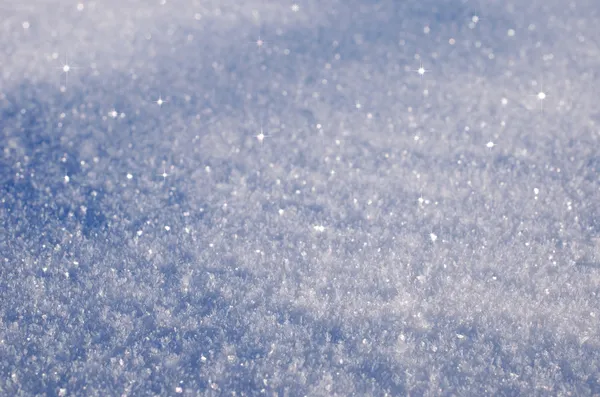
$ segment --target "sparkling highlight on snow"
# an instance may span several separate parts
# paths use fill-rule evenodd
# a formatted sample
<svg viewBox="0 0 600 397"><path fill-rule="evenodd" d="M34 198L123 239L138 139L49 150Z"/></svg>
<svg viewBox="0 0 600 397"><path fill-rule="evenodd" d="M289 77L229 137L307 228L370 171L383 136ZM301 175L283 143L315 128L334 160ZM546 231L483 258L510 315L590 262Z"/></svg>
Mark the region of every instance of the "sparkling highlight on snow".
<svg viewBox="0 0 600 397"><path fill-rule="evenodd" d="M158 175L161 176L163 179L163 181L167 179L166 178L170 175L166 172L166 169L163 169L163 172L160 174Z"/></svg>
<svg viewBox="0 0 600 397"><path fill-rule="evenodd" d="M423 67L422 63L420 63L420 67L417 69L413 71L417 72L420 76L420 77L424 76L428 71Z"/></svg>
<svg viewBox="0 0 600 397"><path fill-rule="evenodd" d="M262 141L266 138L266 134L265 136L261 127L261 131L260 133L256 135L257 140L261 143L264 142Z"/></svg>

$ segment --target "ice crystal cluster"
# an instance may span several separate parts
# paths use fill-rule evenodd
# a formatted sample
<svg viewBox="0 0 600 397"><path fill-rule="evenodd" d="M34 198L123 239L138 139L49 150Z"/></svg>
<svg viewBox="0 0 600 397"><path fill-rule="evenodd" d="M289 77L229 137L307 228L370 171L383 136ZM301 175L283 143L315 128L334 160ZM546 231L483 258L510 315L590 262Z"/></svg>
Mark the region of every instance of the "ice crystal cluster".
<svg viewBox="0 0 600 397"><path fill-rule="evenodd" d="M0 396L585 396L600 395L600 147L598 95L600 62L600 13L597 0L276 0L2 0L0 8Z"/></svg>

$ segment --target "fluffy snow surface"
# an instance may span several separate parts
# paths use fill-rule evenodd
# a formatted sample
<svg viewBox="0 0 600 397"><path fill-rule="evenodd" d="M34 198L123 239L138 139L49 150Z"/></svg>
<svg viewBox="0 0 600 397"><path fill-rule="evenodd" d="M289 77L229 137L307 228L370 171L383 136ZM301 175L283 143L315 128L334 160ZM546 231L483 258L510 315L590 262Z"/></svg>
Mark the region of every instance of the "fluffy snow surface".
<svg viewBox="0 0 600 397"><path fill-rule="evenodd" d="M600 394L600 150L598 86L600 69L600 7L596 0L379 0L249 0L18 0L0 1L0 395L13 396L488 396L587 396Z"/></svg>

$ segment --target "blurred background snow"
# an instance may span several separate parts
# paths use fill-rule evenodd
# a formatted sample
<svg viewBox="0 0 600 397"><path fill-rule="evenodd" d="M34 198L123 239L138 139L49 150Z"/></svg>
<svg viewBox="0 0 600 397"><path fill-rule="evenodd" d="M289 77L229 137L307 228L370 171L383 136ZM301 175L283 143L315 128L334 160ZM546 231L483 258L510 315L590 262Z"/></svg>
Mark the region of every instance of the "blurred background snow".
<svg viewBox="0 0 600 397"><path fill-rule="evenodd" d="M597 98L600 64L600 6L593 0L471 1L462 0L342 1L124 0L120 1L3 0L0 7L0 394L13 396L260 395L278 396L423 395L600 395L600 179L600 113Z"/></svg>

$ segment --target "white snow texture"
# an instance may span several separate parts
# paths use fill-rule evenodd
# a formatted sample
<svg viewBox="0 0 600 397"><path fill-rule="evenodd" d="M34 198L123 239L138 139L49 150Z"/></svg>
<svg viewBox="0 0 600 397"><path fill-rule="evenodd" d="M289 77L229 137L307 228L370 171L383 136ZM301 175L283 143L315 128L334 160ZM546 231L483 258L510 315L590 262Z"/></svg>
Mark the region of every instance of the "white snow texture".
<svg viewBox="0 0 600 397"><path fill-rule="evenodd" d="M0 0L0 396L581 396L600 395L600 115L597 90L600 74L600 4L595 0L223 0Z"/></svg>

